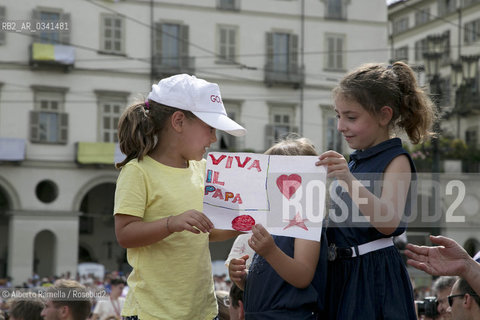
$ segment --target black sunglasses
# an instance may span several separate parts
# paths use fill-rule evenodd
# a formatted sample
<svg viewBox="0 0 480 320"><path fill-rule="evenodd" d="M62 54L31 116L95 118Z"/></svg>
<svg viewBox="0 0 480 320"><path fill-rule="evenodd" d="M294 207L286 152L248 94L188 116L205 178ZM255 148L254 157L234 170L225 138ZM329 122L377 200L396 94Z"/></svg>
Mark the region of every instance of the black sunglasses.
<svg viewBox="0 0 480 320"><path fill-rule="evenodd" d="M456 297L462 297L466 295L468 293L462 293L464 294L459 294L451 295L447 297L448 301L450 307L452 307L453 303L453 299ZM479 295L473 294L468 294L471 296L477 296Z"/></svg>

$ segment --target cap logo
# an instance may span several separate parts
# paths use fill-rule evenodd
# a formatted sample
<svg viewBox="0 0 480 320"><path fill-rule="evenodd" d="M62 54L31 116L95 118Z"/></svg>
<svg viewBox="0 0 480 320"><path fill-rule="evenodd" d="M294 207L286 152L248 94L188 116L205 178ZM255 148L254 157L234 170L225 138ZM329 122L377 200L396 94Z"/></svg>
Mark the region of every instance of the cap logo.
<svg viewBox="0 0 480 320"><path fill-rule="evenodd" d="M210 99L213 102L222 103L222 101L220 97L216 95L212 95L211 94Z"/></svg>

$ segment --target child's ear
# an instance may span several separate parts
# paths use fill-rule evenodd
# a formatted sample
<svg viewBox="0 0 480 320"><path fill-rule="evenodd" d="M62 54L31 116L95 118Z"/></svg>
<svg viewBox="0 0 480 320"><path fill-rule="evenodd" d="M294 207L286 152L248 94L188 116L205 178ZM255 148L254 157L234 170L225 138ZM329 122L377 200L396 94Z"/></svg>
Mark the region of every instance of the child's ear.
<svg viewBox="0 0 480 320"><path fill-rule="evenodd" d="M184 113L180 111L175 111L170 118L170 122L173 128L176 132L182 132L184 124L186 118Z"/></svg>
<svg viewBox="0 0 480 320"><path fill-rule="evenodd" d="M387 106L383 106L380 110L379 115L380 124L383 126L387 126L390 122L392 118L393 114L393 111L391 107Z"/></svg>

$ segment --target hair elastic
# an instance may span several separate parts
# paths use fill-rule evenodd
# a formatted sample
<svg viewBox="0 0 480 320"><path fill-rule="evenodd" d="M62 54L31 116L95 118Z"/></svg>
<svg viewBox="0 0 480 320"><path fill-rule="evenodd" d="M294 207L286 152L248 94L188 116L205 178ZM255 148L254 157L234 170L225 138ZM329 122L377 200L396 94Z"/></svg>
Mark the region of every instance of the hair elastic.
<svg viewBox="0 0 480 320"><path fill-rule="evenodd" d="M146 110L150 110L150 106L148 100L145 100L145 108Z"/></svg>

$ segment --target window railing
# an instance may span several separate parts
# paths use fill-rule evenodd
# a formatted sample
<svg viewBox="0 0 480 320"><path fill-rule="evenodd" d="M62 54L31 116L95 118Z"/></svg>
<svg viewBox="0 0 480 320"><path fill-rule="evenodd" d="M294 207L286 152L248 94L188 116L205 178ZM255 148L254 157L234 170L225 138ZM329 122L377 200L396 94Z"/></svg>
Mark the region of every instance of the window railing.
<svg viewBox="0 0 480 320"><path fill-rule="evenodd" d="M286 68L282 69L275 69L273 63L267 63L265 66L265 82L267 85L280 84L293 84L296 88L303 84L304 80L304 75L303 71L301 67L297 65L291 65Z"/></svg>
<svg viewBox="0 0 480 320"><path fill-rule="evenodd" d="M217 9L224 10L229 10L236 11L240 10L240 0L217 0Z"/></svg>
<svg viewBox="0 0 480 320"><path fill-rule="evenodd" d="M153 71L155 75L165 76L169 76L180 73L195 74L195 57L182 57L166 58L159 55L155 55L153 61Z"/></svg>

